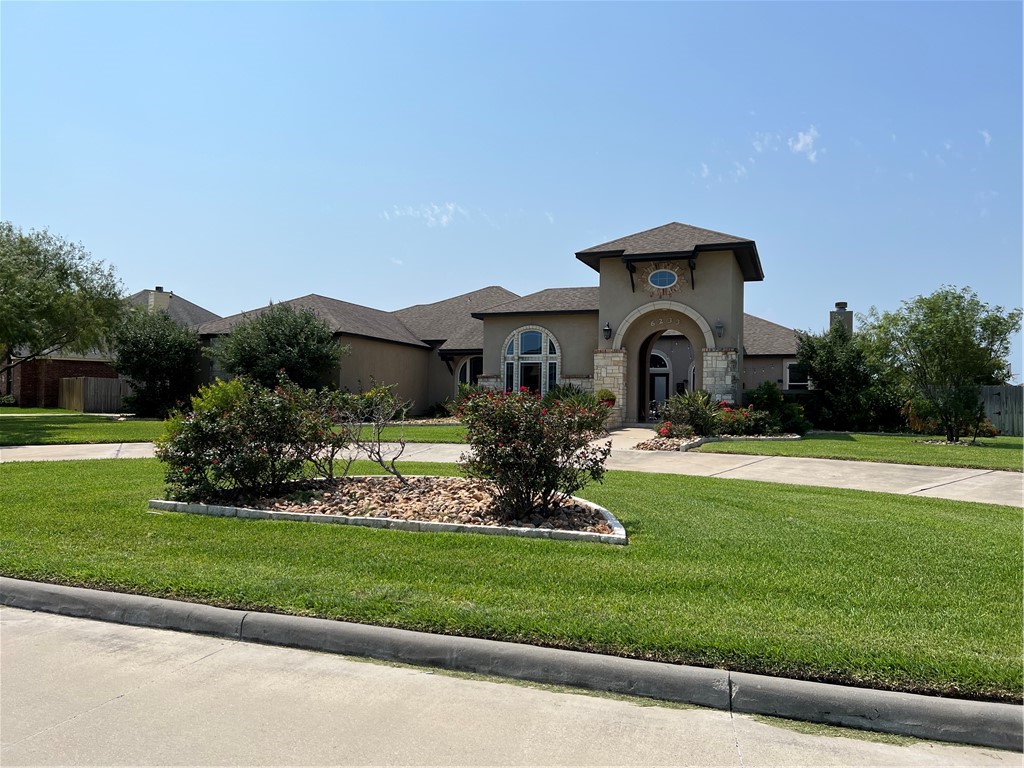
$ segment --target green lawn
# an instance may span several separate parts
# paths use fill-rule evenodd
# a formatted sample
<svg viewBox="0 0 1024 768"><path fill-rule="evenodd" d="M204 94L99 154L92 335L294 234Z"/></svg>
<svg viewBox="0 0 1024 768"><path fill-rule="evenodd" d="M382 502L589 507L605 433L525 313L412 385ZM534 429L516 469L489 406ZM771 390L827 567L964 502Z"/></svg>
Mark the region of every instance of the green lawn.
<svg viewBox="0 0 1024 768"><path fill-rule="evenodd" d="M80 415L80 412L67 409L55 408L29 407L7 406L0 406L0 417L14 415L14 416L27 415L55 414L74 415Z"/></svg>
<svg viewBox="0 0 1024 768"><path fill-rule="evenodd" d="M915 435L885 435L854 433L812 433L797 441L756 441L716 442L696 448L699 452L824 458L921 465L1021 471L1024 464L1024 439L1016 437L979 438L977 445L934 445L921 442L925 440L939 440L944 438Z"/></svg>
<svg viewBox="0 0 1024 768"><path fill-rule="evenodd" d="M0 446L91 443L151 442L164 433L163 422L152 420L135 420L117 421L104 416L86 415L55 409L45 413L43 409L6 409L0 412ZM424 425L410 424L386 429L383 434L385 440L398 440L402 435L408 443L465 443L465 428L461 425ZM7 410L18 411L9 414Z"/></svg>
<svg viewBox="0 0 1024 768"><path fill-rule="evenodd" d="M960 696L1020 700L1022 689L1022 510L1013 508L909 497L704 478L614 472L582 494L613 510L632 537L629 546L452 534L425 534L342 526L147 513L146 499L162 495L162 470L156 459L0 464L0 574L198 601L231 607L275 611L845 683ZM406 473L452 473L455 466L404 463Z"/></svg>
<svg viewBox="0 0 1024 768"><path fill-rule="evenodd" d="M154 420L133 420L117 421L105 416L87 415L63 415L56 414L12 415L0 414L0 446L96 443L151 442L164 432L163 422Z"/></svg>

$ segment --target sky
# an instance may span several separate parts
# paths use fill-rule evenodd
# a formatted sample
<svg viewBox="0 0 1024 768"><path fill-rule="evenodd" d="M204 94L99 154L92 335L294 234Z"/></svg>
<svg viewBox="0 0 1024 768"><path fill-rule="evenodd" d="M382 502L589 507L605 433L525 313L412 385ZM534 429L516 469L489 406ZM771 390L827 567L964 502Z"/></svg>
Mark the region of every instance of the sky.
<svg viewBox="0 0 1024 768"><path fill-rule="evenodd" d="M819 332L836 300L856 311L899 309L901 301L950 285L975 289L982 301L1009 309L1022 305L1022 6L1021 2L677 2L673 3L17 2L0 1L0 216L25 230L48 228L114 267L128 294L159 285L222 316L313 293L386 310L439 300L494 284L523 295L546 288L597 285L597 274L573 256L584 248L675 221L755 240L766 278L746 285L746 311L788 327ZM1017 334L1011 359L1016 382L1021 382L1021 338Z"/></svg>

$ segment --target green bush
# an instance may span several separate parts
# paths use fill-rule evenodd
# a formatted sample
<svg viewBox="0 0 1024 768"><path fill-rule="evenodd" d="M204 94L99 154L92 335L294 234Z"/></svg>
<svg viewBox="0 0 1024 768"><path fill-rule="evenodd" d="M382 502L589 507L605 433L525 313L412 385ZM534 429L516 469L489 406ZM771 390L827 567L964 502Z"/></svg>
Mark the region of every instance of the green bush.
<svg viewBox="0 0 1024 768"><path fill-rule="evenodd" d="M766 381L745 395L746 404L756 411L755 423L764 418L759 414L766 413L767 419L762 432L752 432L743 434L776 434L780 433L804 435L812 426L805 416L803 406L796 402L786 400L780 389L772 382Z"/></svg>
<svg viewBox="0 0 1024 768"><path fill-rule="evenodd" d="M712 399L709 393L703 390L695 390L690 392L678 393L674 395L666 401L661 410L661 414L665 421L682 426L687 424L697 436L712 436L718 434L719 428L719 413L721 406L719 402Z"/></svg>
<svg viewBox="0 0 1024 768"><path fill-rule="evenodd" d="M342 450L356 440L352 396L342 392L305 390L282 376L272 389L245 378L217 382L200 390L191 400L191 411L171 413L164 436L157 441L156 456L166 464L166 482L170 498L191 501L278 493L286 483L316 475L334 478L336 459Z"/></svg>
<svg viewBox="0 0 1024 768"><path fill-rule="evenodd" d="M562 500L579 490L590 480L601 480L605 471L604 463L610 451L610 442L600 446L590 444L601 432L608 408L599 404L595 408L577 405L567 400L559 400L546 405L538 395L523 388L517 392L484 391L471 394L464 399L459 414L467 429L467 440L472 452L459 461L469 476L491 479L496 487L495 504L507 519L519 519L531 513L548 515L556 511Z"/></svg>
<svg viewBox="0 0 1024 768"><path fill-rule="evenodd" d="M566 403L581 408L594 410L602 404L597 395L572 384L560 384L549 389L542 399L543 406L550 407L557 402Z"/></svg>

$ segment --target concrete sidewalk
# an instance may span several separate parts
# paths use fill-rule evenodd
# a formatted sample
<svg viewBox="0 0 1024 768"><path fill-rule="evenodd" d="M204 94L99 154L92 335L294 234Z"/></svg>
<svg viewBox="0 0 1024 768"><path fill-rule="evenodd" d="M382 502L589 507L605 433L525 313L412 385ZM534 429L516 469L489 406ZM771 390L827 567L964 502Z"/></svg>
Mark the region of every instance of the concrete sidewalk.
<svg viewBox="0 0 1024 768"><path fill-rule="evenodd" d="M652 434L649 429L624 428L611 433L613 450L606 464L607 469L773 482L787 484L852 489L1024 507L1024 474L1014 472L820 459L686 452L637 451L632 447ZM153 445L148 443L0 447L0 462L153 457ZM408 443L402 456L407 461L454 463L467 448L459 444Z"/></svg>
<svg viewBox="0 0 1024 768"><path fill-rule="evenodd" d="M992 749L926 742L877 743L845 730L822 726L803 733L782 721L715 709L641 706L637 699L599 698L561 690L508 684L491 679L466 679L430 670L363 662L335 655L4 608L0 610L3 665L0 758L4 766L53 764L138 765L624 765L1006 766L1019 761L1019 754Z"/></svg>

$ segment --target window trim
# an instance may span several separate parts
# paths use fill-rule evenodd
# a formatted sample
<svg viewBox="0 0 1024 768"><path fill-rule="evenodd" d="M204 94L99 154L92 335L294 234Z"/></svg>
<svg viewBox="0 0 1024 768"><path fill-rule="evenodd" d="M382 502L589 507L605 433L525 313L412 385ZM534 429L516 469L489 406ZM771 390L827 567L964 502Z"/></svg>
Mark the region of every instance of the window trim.
<svg viewBox="0 0 1024 768"><path fill-rule="evenodd" d="M799 360L794 358L788 358L783 360L783 389L787 391L808 391L814 388L809 375L806 384L798 382L796 387L791 386L790 375L790 367L794 365L799 365Z"/></svg>
<svg viewBox="0 0 1024 768"><path fill-rule="evenodd" d="M556 367L555 384L560 383L562 374L561 347L556 336L548 329L542 326L531 324L518 327L507 336L502 346L503 352L500 362L503 373L503 386L506 391L518 391L521 385L522 377L521 367L523 363L540 363L541 395L545 394L551 387L550 364L554 363ZM541 332L541 353L525 355L519 354L521 334L531 331ZM508 382L510 366L512 366L512 382ZM512 354L508 354L511 348Z"/></svg>

